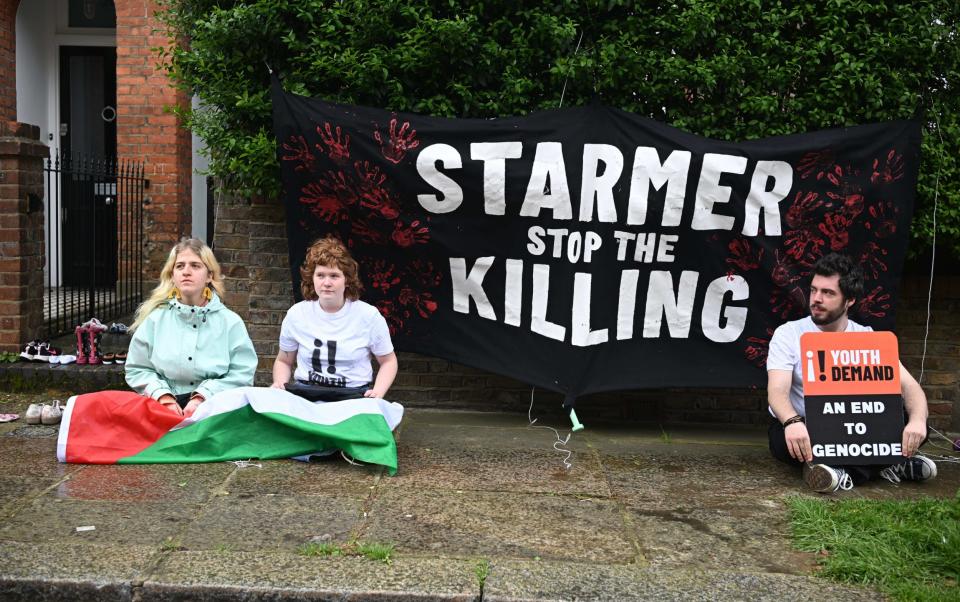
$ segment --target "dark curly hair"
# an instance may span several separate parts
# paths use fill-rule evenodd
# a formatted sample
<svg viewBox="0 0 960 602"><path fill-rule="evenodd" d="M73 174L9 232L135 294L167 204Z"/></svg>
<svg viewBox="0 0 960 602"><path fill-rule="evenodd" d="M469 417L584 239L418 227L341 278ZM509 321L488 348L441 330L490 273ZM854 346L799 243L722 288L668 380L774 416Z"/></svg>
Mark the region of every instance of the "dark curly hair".
<svg viewBox="0 0 960 602"><path fill-rule="evenodd" d="M316 241L307 250L305 260L300 269L302 295L305 300L314 300L319 299L313 284L313 276L317 266L335 267L341 270L345 277L345 298L352 300L358 300L363 289L359 277L358 264L344 244L334 236L330 235Z"/></svg>
<svg viewBox="0 0 960 602"><path fill-rule="evenodd" d="M814 265L812 269L813 274L826 277L839 276L839 285L840 291L846 300L852 299L859 300L864 292L864 276L861 269L849 256L838 253L830 253L820 258Z"/></svg>

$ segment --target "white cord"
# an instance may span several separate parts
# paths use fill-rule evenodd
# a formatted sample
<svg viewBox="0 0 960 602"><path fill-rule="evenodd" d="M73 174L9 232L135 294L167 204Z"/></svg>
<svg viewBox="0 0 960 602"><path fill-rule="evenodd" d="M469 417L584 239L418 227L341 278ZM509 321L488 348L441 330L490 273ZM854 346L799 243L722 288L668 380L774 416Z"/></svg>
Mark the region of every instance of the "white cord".
<svg viewBox="0 0 960 602"><path fill-rule="evenodd" d="M552 430L557 439L552 446L555 451L566 454L561 461L565 469L573 468L570 459L573 455L572 451L563 447L568 444L572 432L567 434L566 438L562 438L557 430L551 427L542 425L535 425L537 419L533 419L531 416L534 398L535 387L531 387L531 398L530 405L528 409L528 428L540 428Z"/></svg>
<svg viewBox="0 0 960 602"><path fill-rule="evenodd" d="M565 79L563 86L559 103L558 108L562 108L563 99L569 78L569 74ZM574 52L571 58L574 58L578 52L583 35L583 30L581 30L580 36L576 47Z"/></svg>
<svg viewBox="0 0 960 602"><path fill-rule="evenodd" d="M255 462L251 460L239 460L231 462L239 468L247 468L254 467L262 469L262 464L258 462Z"/></svg>
<svg viewBox="0 0 960 602"><path fill-rule="evenodd" d="M937 222L938 204L939 181L943 158L943 152L944 144L940 126L935 112L933 116L937 128L937 132L941 145L941 163L938 167L935 183L932 242L931 247L932 252L931 257L928 291L926 323L921 361L921 368L918 382L922 384L925 371L925 360L927 352L927 344L929 335L930 327L932 292L936 251Z"/></svg>

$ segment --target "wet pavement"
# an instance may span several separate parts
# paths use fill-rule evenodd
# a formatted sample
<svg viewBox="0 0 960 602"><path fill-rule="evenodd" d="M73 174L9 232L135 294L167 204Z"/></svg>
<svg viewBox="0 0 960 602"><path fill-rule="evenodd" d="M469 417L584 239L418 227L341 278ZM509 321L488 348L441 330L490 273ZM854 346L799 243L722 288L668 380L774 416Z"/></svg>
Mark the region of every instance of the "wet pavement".
<svg viewBox="0 0 960 602"><path fill-rule="evenodd" d="M710 429L588 425L570 439L568 456L552 447L557 437L547 429L529 428L524 415L409 409L397 433L400 468L395 478L376 467L351 465L336 457L308 464L291 461L189 465L91 466L58 464L55 457L57 427L29 426L20 421L0 425L0 600L504 600L877 600L876 591L835 584L814 576L815 557L791 548L785 500L790 495L807 495L796 472L769 459L764 432L754 429ZM942 462L937 480L922 484L872 483L841 495L885 499L954 496L960 486L960 466ZM389 563L360 555L359 546L375 543L393 547ZM2 395L0 412L23 412L31 396ZM323 556L322 546L340 551Z"/></svg>

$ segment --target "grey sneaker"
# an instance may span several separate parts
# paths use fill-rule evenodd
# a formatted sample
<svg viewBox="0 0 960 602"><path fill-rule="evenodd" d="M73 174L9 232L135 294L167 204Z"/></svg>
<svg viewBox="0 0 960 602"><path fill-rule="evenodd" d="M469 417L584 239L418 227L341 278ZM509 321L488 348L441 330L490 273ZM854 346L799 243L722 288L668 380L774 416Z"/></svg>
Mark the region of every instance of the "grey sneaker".
<svg viewBox="0 0 960 602"><path fill-rule="evenodd" d="M913 481L923 481L937 477L937 470L936 465L931 459L919 454L915 454L914 456L901 463L884 468L880 473L883 478L895 484L899 483L904 480Z"/></svg>
<svg viewBox="0 0 960 602"><path fill-rule="evenodd" d="M840 490L845 491L851 490L854 485L851 477L844 469L840 468L831 467L824 464L804 464L803 471L803 477L805 482L811 490L820 493L832 493Z"/></svg>

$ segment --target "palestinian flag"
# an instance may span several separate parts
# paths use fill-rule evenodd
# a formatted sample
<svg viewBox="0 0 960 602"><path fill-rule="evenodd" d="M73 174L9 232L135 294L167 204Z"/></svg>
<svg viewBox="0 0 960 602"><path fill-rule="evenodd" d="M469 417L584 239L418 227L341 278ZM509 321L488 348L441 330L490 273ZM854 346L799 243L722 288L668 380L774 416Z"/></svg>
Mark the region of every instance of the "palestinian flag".
<svg viewBox="0 0 960 602"><path fill-rule="evenodd" d="M107 391L73 396L68 402L59 433L57 455L60 462L98 464L193 463L238 460L288 458L338 448L361 462L384 465L392 476L397 471L397 451L392 431L401 421L404 409L400 404L373 398L362 398L336 402L314 403L277 388L243 387L217 394L202 404L192 417L184 418L164 408L154 400L131 392Z"/></svg>

